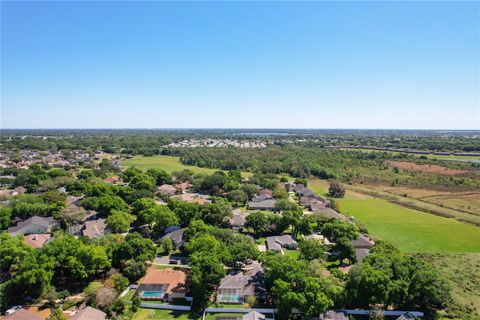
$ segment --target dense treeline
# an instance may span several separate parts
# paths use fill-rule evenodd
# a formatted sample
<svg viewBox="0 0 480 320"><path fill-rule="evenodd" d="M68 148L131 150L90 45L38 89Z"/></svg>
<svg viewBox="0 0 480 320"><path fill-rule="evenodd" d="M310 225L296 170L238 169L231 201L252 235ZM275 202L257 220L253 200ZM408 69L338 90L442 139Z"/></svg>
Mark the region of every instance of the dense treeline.
<svg viewBox="0 0 480 320"><path fill-rule="evenodd" d="M261 149L211 148L165 149L164 154L180 156L182 163L196 166L212 168L220 168L226 170L239 170L263 173L271 173L278 174L285 173L295 177L303 178L313 176L324 179L334 178L347 182L367 183L372 182L377 183L415 185L420 186L427 185L450 186L460 185L474 187L480 187L480 172L478 164L471 163L443 162L442 166L467 170L467 174L456 176L437 175L415 171L401 170L389 167L385 160L412 161L422 164L440 164L435 160L422 159L404 154L394 154L383 152L364 152L356 151L323 149L290 145L285 147L273 146Z"/></svg>
<svg viewBox="0 0 480 320"><path fill-rule="evenodd" d="M199 129L185 130L115 130L4 130L0 135L2 148L23 150L27 149L48 151L67 150L95 150L113 153L152 155L161 153L164 145L186 139L240 139L245 141L261 139L277 145L283 145L294 144L307 146L322 147L333 145L372 146L379 147L404 148L422 150L459 152L473 152L480 151L480 140L476 131L460 131L446 132L424 131L386 130L262 130L203 130Z"/></svg>

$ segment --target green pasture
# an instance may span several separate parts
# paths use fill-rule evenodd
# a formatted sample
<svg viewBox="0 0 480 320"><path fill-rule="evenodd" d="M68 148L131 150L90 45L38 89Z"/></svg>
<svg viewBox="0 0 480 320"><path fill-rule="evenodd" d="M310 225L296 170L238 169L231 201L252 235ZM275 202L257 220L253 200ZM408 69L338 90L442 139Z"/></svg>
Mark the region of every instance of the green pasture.
<svg viewBox="0 0 480 320"><path fill-rule="evenodd" d="M366 227L371 235L390 241L399 248L407 252L412 252L416 253L423 252L480 252L480 228L475 226L459 222L455 220L441 217L396 205L381 199L369 198L368 199L354 200L345 199L340 201L340 206L342 213L353 216L360 224Z"/></svg>
<svg viewBox="0 0 480 320"><path fill-rule="evenodd" d="M196 173L208 174L212 174L220 169L201 168L201 167L185 165L180 162L180 158L171 156L158 155L156 156L147 157L143 156L134 156L133 158L124 160L121 162L121 166L125 168L127 167L134 166L142 170L146 170L152 168L160 168L170 173L174 171L180 171L188 169ZM247 172L242 172L242 176L247 177L252 174Z"/></svg>

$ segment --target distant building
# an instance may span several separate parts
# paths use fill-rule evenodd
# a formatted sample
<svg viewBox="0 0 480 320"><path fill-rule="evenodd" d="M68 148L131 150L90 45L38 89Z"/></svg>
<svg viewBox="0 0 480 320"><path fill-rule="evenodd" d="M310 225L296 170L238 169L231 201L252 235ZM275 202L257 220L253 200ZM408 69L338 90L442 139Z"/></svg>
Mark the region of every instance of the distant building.
<svg viewBox="0 0 480 320"><path fill-rule="evenodd" d="M46 217L34 216L26 220L18 222L16 226L8 228L8 233L13 236L19 235L23 235L45 233L50 233L54 228L58 227L57 221L55 221L53 217Z"/></svg>

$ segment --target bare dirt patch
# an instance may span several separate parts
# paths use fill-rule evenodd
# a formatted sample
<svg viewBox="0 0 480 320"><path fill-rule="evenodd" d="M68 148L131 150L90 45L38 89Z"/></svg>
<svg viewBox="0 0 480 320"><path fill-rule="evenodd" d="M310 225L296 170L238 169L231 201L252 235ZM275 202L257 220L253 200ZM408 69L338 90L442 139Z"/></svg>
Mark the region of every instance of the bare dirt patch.
<svg viewBox="0 0 480 320"><path fill-rule="evenodd" d="M466 170L452 169L437 165L422 164L418 164L413 162L398 161L394 161L388 160L390 161L386 161L389 167L405 170L437 174L448 175L455 175L462 174L467 172Z"/></svg>

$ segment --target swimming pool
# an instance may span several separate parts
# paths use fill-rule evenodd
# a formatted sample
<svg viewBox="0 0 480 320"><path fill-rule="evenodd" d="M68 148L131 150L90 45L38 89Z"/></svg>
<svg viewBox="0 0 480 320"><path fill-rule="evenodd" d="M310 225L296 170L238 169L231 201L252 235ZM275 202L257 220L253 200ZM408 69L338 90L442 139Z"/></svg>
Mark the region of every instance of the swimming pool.
<svg viewBox="0 0 480 320"><path fill-rule="evenodd" d="M148 298L163 298L164 294L165 296L165 291L145 291L141 294L145 297Z"/></svg>

